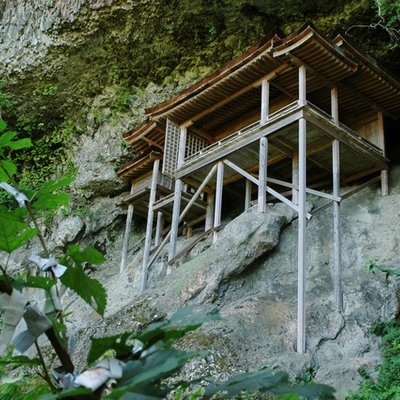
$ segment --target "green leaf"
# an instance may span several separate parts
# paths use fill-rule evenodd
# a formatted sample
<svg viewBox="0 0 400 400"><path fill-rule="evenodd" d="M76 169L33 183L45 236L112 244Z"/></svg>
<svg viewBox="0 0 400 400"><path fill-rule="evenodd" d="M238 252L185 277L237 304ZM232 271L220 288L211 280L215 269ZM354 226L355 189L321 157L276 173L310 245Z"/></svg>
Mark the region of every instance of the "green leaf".
<svg viewBox="0 0 400 400"><path fill-rule="evenodd" d="M108 337L98 338L91 338L91 347L87 359L87 363L92 364L98 359L106 352L109 350L114 350L116 353L115 357L118 359L124 359L128 357L131 353L132 349L132 345L128 345L127 341L134 336L132 333L124 333L117 335Z"/></svg>
<svg viewBox="0 0 400 400"><path fill-rule="evenodd" d="M31 359L25 356L19 355L21 356L0 357L0 366L3 365L10 367L31 366L37 366L41 365L41 361L37 358Z"/></svg>
<svg viewBox="0 0 400 400"><path fill-rule="evenodd" d="M75 178L67 176L57 181L50 180L45 183L41 189L34 194L33 198L31 198L33 208L38 209L51 209L56 210L59 206L63 205L67 205L69 200L69 195L64 193L57 193L60 189L70 184Z"/></svg>
<svg viewBox="0 0 400 400"><path fill-rule="evenodd" d="M17 172L17 168L16 164L11 161L7 160L0 160L0 181L5 182L9 182L9 178L11 178Z"/></svg>
<svg viewBox="0 0 400 400"><path fill-rule="evenodd" d="M96 280L87 276L82 267L83 262L96 262L100 260L99 254L102 254L93 249L88 252L86 248L82 253L78 246L72 245L74 246L69 246L65 257L60 261L64 265L68 265L67 270L60 279L64 285L71 289L87 303L90 305L103 317L107 300L106 291L99 281ZM71 259L76 266L72 266L68 259ZM102 261L104 261L104 257L102 255ZM96 257L92 257L94 253Z"/></svg>
<svg viewBox="0 0 400 400"><path fill-rule="evenodd" d="M32 147L32 143L31 139L28 138L24 138L24 139L17 140L10 143L9 146L12 150L17 150Z"/></svg>
<svg viewBox="0 0 400 400"><path fill-rule="evenodd" d="M17 136L17 132L11 131L10 131L3 133L0 137L0 148L7 147L8 147L14 137Z"/></svg>
<svg viewBox="0 0 400 400"><path fill-rule="evenodd" d="M154 395L153 387L159 385L161 381L172 375L181 368L189 360L197 355L196 353L189 353L176 349L160 350L154 352L144 359L137 360L128 362L123 369L123 375L119 382L119 386L107 397L111 399L119 399L127 393L138 393L141 395ZM157 392L164 398L165 393L158 388Z"/></svg>
<svg viewBox="0 0 400 400"><path fill-rule="evenodd" d="M26 278L20 278L14 281L13 283L13 287L18 290L20 290L27 287L34 288L45 289L43 290L48 291L56 284L56 280L48 277L40 276L29 276Z"/></svg>
<svg viewBox="0 0 400 400"><path fill-rule="evenodd" d="M81 266L86 262L94 265L98 265L104 263L105 259L102 253L92 247L88 246L82 252L79 246L75 245L68 246L66 255L72 259L76 265Z"/></svg>
<svg viewBox="0 0 400 400"><path fill-rule="evenodd" d="M0 120L0 132L4 131L7 127L7 125L6 121L5 121L1 119Z"/></svg>
<svg viewBox="0 0 400 400"><path fill-rule="evenodd" d="M21 211L21 208L11 211L0 205L0 250L10 253L16 249L22 246L30 239L34 237L37 233L37 229L28 229L28 224L23 221L22 216L27 210Z"/></svg>
<svg viewBox="0 0 400 400"><path fill-rule="evenodd" d="M173 314L170 321L163 321L150 324L137 338L145 344L145 348L147 348L153 344L160 340L167 341L178 339L182 337L188 332L195 330L203 324L203 323L211 321L220 320L220 317L215 307L211 307L207 309L204 308L199 310L198 306L191 306L185 307Z"/></svg>

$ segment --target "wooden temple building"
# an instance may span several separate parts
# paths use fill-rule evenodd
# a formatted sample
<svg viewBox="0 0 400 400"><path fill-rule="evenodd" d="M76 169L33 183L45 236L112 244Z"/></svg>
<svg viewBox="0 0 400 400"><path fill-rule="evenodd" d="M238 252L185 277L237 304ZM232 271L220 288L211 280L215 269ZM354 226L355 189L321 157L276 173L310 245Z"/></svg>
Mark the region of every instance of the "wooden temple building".
<svg viewBox="0 0 400 400"><path fill-rule="evenodd" d="M148 122L124 135L124 139L134 152L136 158L118 170L119 176L131 180L131 192L124 202L129 206L121 269L125 267L129 232L133 212L148 218L140 289L145 290L148 269L167 245L170 263L177 259L177 238L183 228L190 234L192 227L204 224L204 237L211 234L216 242L221 224L221 212L224 206L224 193L230 185L236 183L243 200L243 210L249 208L252 201L257 204L258 212L267 212L267 201L281 201L298 213L298 299L297 352L305 352L306 221L314 212L306 212L306 196L312 195L324 198L327 206L333 206L333 245L332 266L335 276L335 291L338 312L343 308L341 277L340 208L342 199L380 180L382 195L388 195L388 160L385 155L384 120L400 117L400 82L380 68L376 62L352 46L340 35L331 40L322 37L314 27L307 25L286 38L274 33L226 66L169 100L147 110ZM343 194L340 187L351 182L358 183L358 188Z"/></svg>

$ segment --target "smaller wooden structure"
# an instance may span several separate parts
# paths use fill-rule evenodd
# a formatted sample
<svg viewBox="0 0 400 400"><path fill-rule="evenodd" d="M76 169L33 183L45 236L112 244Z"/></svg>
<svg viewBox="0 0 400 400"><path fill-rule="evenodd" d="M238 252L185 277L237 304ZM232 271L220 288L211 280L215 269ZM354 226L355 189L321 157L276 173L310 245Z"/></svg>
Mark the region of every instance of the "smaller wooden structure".
<svg viewBox="0 0 400 400"><path fill-rule="evenodd" d="M146 288L147 271L167 243L170 262L177 259L176 244L180 226L184 223L205 221L205 232L213 234L213 241L218 240L224 191L233 182L244 182L244 209L248 208L252 200L257 202L259 212L267 212L267 203L271 198L283 202L298 213L298 293L297 352L306 351L305 326L305 290L307 269L306 222L316 210L308 213L306 209L306 196L311 195L321 197L333 206L333 246L332 263L335 279L337 312L343 311L343 293L341 280L340 207L342 200L356 191L342 195L340 186L359 180L361 189L381 179L382 195L388 195L388 160L385 156L384 118L397 118L400 114L400 83L384 71L372 60L353 47L340 35L331 41L323 38L313 26L307 25L288 37L281 37L274 33L220 70L164 103L147 110L150 121L125 135L125 139L140 155L120 170L118 174L132 179L132 192L126 203L144 213L147 205L147 227L141 284L142 291ZM152 177L145 197L139 197L140 180L149 179L150 173ZM153 215L157 211L155 243L157 247L150 256L153 225ZM161 241L161 220L168 221L170 227ZM321 192L320 187L332 189ZM164 176L171 179L167 185Z"/></svg>

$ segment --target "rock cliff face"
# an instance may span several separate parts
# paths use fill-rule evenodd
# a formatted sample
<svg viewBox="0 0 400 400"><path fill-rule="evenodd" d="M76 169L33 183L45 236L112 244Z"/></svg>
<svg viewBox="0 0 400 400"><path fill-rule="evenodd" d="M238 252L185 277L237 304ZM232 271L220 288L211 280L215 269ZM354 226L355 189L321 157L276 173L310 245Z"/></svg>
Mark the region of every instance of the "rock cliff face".
<svg viewBox="0 0 400 400"><path fill-rule="evenodd" d="M335 312L331 245L332 217L329 209L315 215L308 223L307 316L307 355L294 353L296 326L296 291L297 223L292 213L283 206L270 206L266 214L249 211L228 222L214 246L209 239L200 243L166 275L166 254L152 267L149 277L149 290L145 296L137 296L145 222L135 216L129 246L127 270L119 274L119 267L125 212L118 205L127 186L116 177L115 168L130 154L121 144L121 134L144 119L143 109L166 99L237 55L277 24L288 32L310 19L326 33L358 23L366 23L373 18L370 1L327 2L306 0L300 3L268 1L224 1L42 0L5 0L0 3L0 73L5 79L3 88L16 104L13 110L1 110L19 128L21 117L31 120L34 138L45 135L41 125L54 127L68 116L84 133L65 138L65 155L78 170L73 189L73 206L57 214L47 235L53 254L71 243L92 244L106 254L107 263L91 273L105 285L108 291L107 318L102 321L70 293L64 293L64 300L76 310L68 321L75 332L83 332L76 354L83 354L89 336L134 329L160 315L170 313L186 304L217 304L224 321L208 325L189 337L182 345L212 349L208 361L202 360L188 367L187 374L194 375L208 371L221 378L232 372L267 366L285 368L294 376L310 370L318 381L332 384L343 393L358 386L358 368L362 366L371 373L380 361L378 340L369 331L376 321L389 319L397 309L396 285L393 281L387 288L382 276L374 276L363 267L370 258L387 265L399 265L399 240L400 168L394 167L391 172L391 196L381 198L377 187L364 190L342 203L344 310L342 314ZM29 255L40 251L36 242L20 252L10 261L14 269L22 270ZM367 33L362 39L380 49L381 42ZM386 52L384 60L399 64L394 52ZM128 99L121 98L121 87L129 93ZM187 239L181 239L178 246L185 247ZM319 203L311 199L310 210Z"/></svg>

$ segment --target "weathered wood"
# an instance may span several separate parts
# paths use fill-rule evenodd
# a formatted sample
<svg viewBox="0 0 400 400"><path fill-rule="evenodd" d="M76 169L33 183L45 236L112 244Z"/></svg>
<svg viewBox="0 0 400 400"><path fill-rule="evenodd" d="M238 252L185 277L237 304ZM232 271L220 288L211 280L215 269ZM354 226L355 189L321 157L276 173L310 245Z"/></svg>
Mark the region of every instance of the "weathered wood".
<svg viewBox="0 0 400 400"><path fill-rule="evenodd" d="M176 253L176 247L177 239L178 235L179 219L181 204L181 200L183 183L181 179L176 179L175 184L174 200L170 236L171 236L168 254L168 260L172 259ZM181 126L180 133L180 137L178 154L177 165L178 169L182 164L185 157L186 142L187 134L187 129Z"/></svg>
<svg viewBox="0 0 400 400"><path fill-rule="evenodd" d="M230 161L226 159L223 162L232 169L237 172L251 182L258 186L259 186L259 180L253 176L249 173Z"/></svg>
<svg viewBox="0 0 400 400"><path fill-rule="evenodd" d="M306 120L302 117L299 121L299 193L298 234L298 310L297 333L297 352L301 353L305 353L306 349L305 328L305 285L306 263Z"/></svg>
<svg viewBox="0 0 400 400"><path fill-rule="evenodd" d="M128 207L127 214L126 223L123 241L121 258L120 269L120 273L121 273L125 270L127 261L127 256L129 239L130 235L133 216L134 208L133 204L129 204ZM135 185L132 181L131 185L130 194L132 195L135 189Z"/></svg>
<svg viewBox="0 0 400 400"><path fill-rule="evenodd" d="M224 170L224 163L220 160L217 165L217 175L216 186L215 199L214 222L214 228L220 227L221 223L222 201L223 192ZM213 242L217 241L217 232L213 232Z"/></svg>
<svg viewBox="0 0 400 400"><path fill-rule="evenodd" d="M304 113L300 110L293 109L293 111L289 112L287 116L283 117L275 122L270 120L270 125L262 127L256 130L250 135L245 134L234 142L232 142L227 145L223 145L216 151L209 153L204 153L197 159L186 162L184 166L180 168L176 171L176 177L180 179L205 166L213 163L235 151L236 151L260 139L261 137L271 135L275 133L284 127L298 120Z"/></svg>
<svg viewBox="0 0 400 400"><path fill-rule="evenodd" d="M313 125L319 128L350 148L375 164L383 168L387 168L388 161L383 155L379 154L379 150L357 137L355 133L351 133L349 129L344 129L343 126L336 126L317 113L312 107L308 106L305 109L304 118Z"/></svg>
<svg viewBox="0 0 400 400"><path fill-rule="evenodd" d="M157 247L160 245L162 238L162 233L164 230L164 213L158 210L157 215L156 231L155 236L155 247Z"/></svg>
<svg viewBox="0 0 400 400"><path fill-rule="evenodd" d="M292 163L292 182L293 186L292 195L292 202L297 205L298 205L298 194L299 174L298 176L299 169L298 162L299 164L298 152L293 152Z"/></svg>
<svg viewBox="0 0 400 400"><path fill-rule="evenodd" d="M269 115L269 99L270 85L268 80L263 80L261 86L261 124L265 123L268 119Z"/></svg>
<svg viewBox="0 0 400 400"><path fill-rule="evenodd" d="M213 227L214 212L214 208L215 204L214 203L215 197L215 193L213 192L208 192L207 195L207 203L206 216L205 227L205 231L207 231Z"/></svg>
<svg viewBox="0 0 400 400"><path fill-rule="evenodd" d="M252 183L250 180L246 179L245 182L245 204L244 209L245 211L249 209L250 208L252 191Z"/></svg>
<svg viewBox="0 0 400 400"><path fill-rule="evenodd" d="M380 147L383 151L384 156L386 153L385 144L384 127L384 123L383 116L382 112L378 112L378 125L379 143ZM385 196L389 195L388 169L383 169L381 172L381 196Z"/></svg>
<svg viewBox="0 0 400 400"><path fill-rule="evenodd" d="M333 195L313 189L309 188L306 188L306 193L325 198L339 202L341 201L341 197ZM274 183L278 185L279 185L297 190L298 190L298 185L294 185L294 184L277 179L268 177L266 182Z"/></svg>
<svg viewBox="0 0 400 400"><path fill-rule="evenodd" d="M153 205L156 198L156 193L158 177L160 161L159 159L154 161L153 168L153 172L151 188L149 200L147 221L145 242L143 260L141 272L140 290L141 294L146 288L147 280L147 266L150 254L151 246L152 234L153 218L154 216Z"/></svg>
<svg viewBox="0 0 400 400"><path fill-rule="evenodd" d="M340 201L334 201L333 206L333 242L334 254L335 286L336 307L339 312L343 312L343 294L342 289L341 266L341 248L340 225ZM340 195L340 145L338 140L334 140L332 144L332 164L333 186L333 195L339 197Z"/></svg>
<svg viewBox="0 0 400 400"><path fill-rule="evenodd" d="M258 197L258 211L264 213L267 211L266 193L267 181L267 173L268 151L268 138L264 137L260 139L259 168L259 174Z"/></svg>
<svg viewBox="0 0 400 400"><path fill-rule="evenodd" d="M302 106L306 105L306 69L305 65L301 65L300 67L299 65L299 105Z"/></svg>
<svg viewBox="0 0 400 400"><path fill-rule="evenodd" d="M332 119L335 125L339 126L339 117L338 98L338 91L337 86L333 86L331 90L331 111Z"/></svg>
<svg viewBox="0 0 400 400"><path fill-rule="evenodd" d="M252 89L261 85L263 81L267 80L271 80L289 68L291 68L286 64L282 64L272 71L263 77L248 85L239 90L231 95L216 103L210 107L197 114L193 116L188 120L182 123L182 127L190 127L195 122L202 118L206 115L220 108L226 104Z"/></svg>

